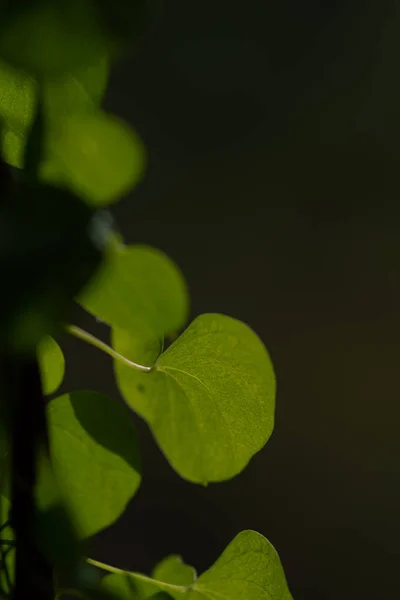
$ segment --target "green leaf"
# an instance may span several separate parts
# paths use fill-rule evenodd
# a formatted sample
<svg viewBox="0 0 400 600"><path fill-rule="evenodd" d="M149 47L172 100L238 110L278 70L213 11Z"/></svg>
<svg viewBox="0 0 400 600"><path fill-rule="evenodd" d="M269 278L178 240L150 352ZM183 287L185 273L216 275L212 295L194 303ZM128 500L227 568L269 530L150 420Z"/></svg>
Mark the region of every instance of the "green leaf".
<svg viewBox="0 0 400 600"><path fill-rule="evenodd" d="M197 577L196 570L191 566L185 564L180 556L176 555L170 555L165 558L159 563L157 564L152 573L152 577L157 580L176 585L180 585L186 587L193 584ZM173 598L177 597L177 594L171 593Z"/></svg>
<svg viewBox="0 0 400 600"><path fill-rule="evenodd" d="M117 118L99 111L91 113L73 113L66 115L55 124L48 138L48 158L53 173L42 172L42 177L48 182L65 184L91 204L98 206L103 206L116 201L134 187L142 177L145 165L145 157L144 146L140 139L127 125Z"/></svg>
<svg viewBox="0 0 400 600"><path fill-rule="evenodd" d="M56 391L63 381L65 370L65 361L61 349L54 339L49 336L45 336L39 345L38 350L38 358L41 371L43 388L44 394L49 395Z"/></svg>
<svg viewBox="0 0 400 600"><path fill-rule="evenodd" d="M26 135L32 123L35 112L37 99L37 85L34 79L28 75L13 68L4 62L0 60L0 116L3 121L3 126L1 132L1 149L4 160L11 165L15 167L21 167L23 160L23 153Z"/></svg>
<svg viewBox="0 0 400 600"><path fill-rule="evenodd" d="M113 523L122 513L137 490L141 481L139 456L135 431L129 410L121 404L95 392L77 392L61 396L51 401L48 408L49 429L54 470L62 492L76 519L81 537L90 536Z"/></svg>
<svg viewBox="0 0 400 600"><path fill-rule="evenodd" d="M0 60L0 117L3 121L3 127L1 133L1 148L4 160L15 167L22 168L23 164L23 155L27 136L33 121L37 105L38 92L36 81L29 75L13 68L4 62ZM77 112L86 112L100 106L106 87L109 69L108 58L103 54L95 57L88 66L80 66L63 75L48 77L42 82L43 88L44 115L47 123L47 127L51 129L51 124L64 117L66 113ZM53 167L45 165L43 169L45 173Z"/></svg>
<svg viewBox="0 0 400 600"><path fill-rule="evenodd" d="M143 589L140 582L136 582L133 578L118 574L110 574L103 578L101 585L101 589L116 596L122 600L143 600L149 597Z"/></svg>
<svg viewBox="0 0 400 600"><path fill-rule="evenodd" d="M175 333L184 326L188 313L188 295L183 277L174 263L162 252L153 248L139 245L128 246L115 242L110 249L103 265L84 291L78 300L85 309L111 326L125 329L132 335L141 339L163 338L163 336Z"/></svg>
<svg viewBox="0 0 400 600"><path fill-rule="evenodd" d="M292 600L287 584L284 572L277 552L267 539L255 531L247 530L238 534L211 568L199 577L192 587L197 594L189 593L189 600L204 598L211 600L219 599L224 600Z"/></svg>
<svg viewBox="0 0 400 600"><path fill-rule="evenodd" d="M141 373L122 363L115 362L116 379L121 392L130 406L147 421L157 441L173 468L183 477L190 481L205 484L209 482L227 480L242 471L253 455L265 445L273 430L275 399L275 379L272 365L266 349L256 334L247 325L224 315L206 314L198 317L158 360L151 373ZM116 351L132 360L152 360L151 356L140 352L140 344L121 330L114 330L113 335L113 346Z"/></svg>
<svg viewBox="0 0 400 600"><path fill-rule="evenodd" d="M277 552L267 539L255 531L247 530L237 535L224 551L211 568L204 573L196 580L188 583L176 584L159 579L152 579L151 588L162 590L174 599L193 600L293 600L288 588L284 572ZM141 574L126 571L122 573L104 577L103 583L111 590L118 591L124 600L150 598L156 597L143 595L141 586L143 581L149 579Z"/></svg>
<svg viewBox="0 0 400 600"><path fill-rule="evenodd" d="M44 85L44 99L46 111L51 119L63 119L66 113L79 112L85 112L99 106L102 102L108 81L109 69L109 61L106 53L95 57L91 63L85 66L79 66L65 74L47 78Z"/></svg>

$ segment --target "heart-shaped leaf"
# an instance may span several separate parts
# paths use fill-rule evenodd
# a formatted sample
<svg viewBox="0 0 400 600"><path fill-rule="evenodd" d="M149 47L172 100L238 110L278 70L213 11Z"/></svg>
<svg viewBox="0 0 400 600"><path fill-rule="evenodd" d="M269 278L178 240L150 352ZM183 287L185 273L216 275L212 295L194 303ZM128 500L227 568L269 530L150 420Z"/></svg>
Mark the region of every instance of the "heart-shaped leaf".
<svg viewBox="0 0 400 600"><path fill-rule="evenodd" d="M45 336L40 343L38 349L38 357L42 378L42 382L44 394L49 395L56 391L61 384L64 376L65 368L65 363L64 356L61 349L55 340L49 336Z"/></svg>
<svg viewBox="0 0 400 600"><path fill-rule="evenodd" d="M123 600L130 600L156 597L147 595L142 589L143 580L154 589L162 590L174 599L193 600L293 600L287 585L286 578L277 552L267 539L255 531L248 530L239 533L227 547L211 568L204 573L197 579L188 583L176 584L159 578L150 580L140 574L126 571L116 575L106 576L103 581L106 588L118 592Z"/></svg>
<svg viewBox="0 0 400 600"><path fill-rule="evenodd" d="M125 329L135 336L144 340L159 339L178 331L184 326L188 312L188 296L184 279L176 265L162 252L153 248L139 245L126 246L116 241L111 247L102 266L83 292L78 301L85 309L111 326Z"/></svg>
<svg viewBox="0 0 400 600"><path fill-rule="evenodd" d="M210 569L200 576L193 586L193 592L189 593L188 600L203 599L213 600L217 598L229 600L292 600L283 569L277 552L267 539L255 531L247 530L238 534Z"/></svg>
<svg viewBox="0 0 400 600"><path fill-rule="evenodd" d="M53 466L61 490L76 520L80 536L85 537L90 536L113 523L122 513L138 488L141 480L139 456L135 432L129 410L121 404L95 392L75 392L58 397L51 401L48 407L48 417Z"/></svg>
<svg viewBox="0 0 400 600"><path fill-rule="evenodd" d="M129 405L147 421L157 441L173 468L183 477L193 482L203 483L226 480L242 471L253 455L261 449L269 438L273 429L275 400L275 379L272 365L266 349L258 337L248 326L230 317L213 314L206 314L197 318L173 344L161 355L150 373L141 373L120 362L115 363L116 379L121 392ZM122 330L114 330L113 335L113 345L116 351L132 360L148 361L151 365L155 356L145 355L140 348L140 343Z"/></svg>

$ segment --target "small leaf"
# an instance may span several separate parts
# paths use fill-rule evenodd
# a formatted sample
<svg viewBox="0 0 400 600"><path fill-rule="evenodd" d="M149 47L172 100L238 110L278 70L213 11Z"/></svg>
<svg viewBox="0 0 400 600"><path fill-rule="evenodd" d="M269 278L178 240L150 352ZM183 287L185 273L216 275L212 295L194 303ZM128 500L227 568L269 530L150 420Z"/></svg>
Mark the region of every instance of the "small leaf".
<svg viewBox="0 0 400 600"><path fill-rule="evenodd" d="M133 335L144 339L159 338L176 332L183 327L187 318L188 310L188 296L184 279L176 265L163 253L153 248L138 245L128 246L116 242L110 249L103 265L84 291L78 301L85 309L111 326L125 329Z"/></svg>
<svg viewBox="0 0 400 600"><path fill-rule="evenodd" d="M38 346L38 358L41 371L43 388L44 394L49 395L56 391L63 381L65 370L65 363L64 356L59 346L51 336L45 336Z"/></svg>
<svg viewBox="0 0 400 600"><path fill-rule="evenodd" d="M81 196L90 204L97 206L103 206L114 202L134 187L143 175L145 164L144 146L140 139L127 125L117 118L101 112L85 113L74 112L64 116L53 128L49 135L48 144L49 161L54 163L54 172L58 172L55 180L45 179L53 183L64 183Z"/></svg>
<svg viewBox="0 0 400 600"><path fill-rule="evenodd" d="M272 365L266 349L256 334L248 327L239 321L223 315L206 314L197 318L173 344L159 358L151 373L141 373L119 362L115 362L115 371L118 385L128 404L147 421L157 441L173 468L183 477L193 482L205 484L209 482L229 479L243 470L253 455L265 445L273 430L275 399L275 379ZM150 360L150 356L140 355L138 343L120 330L114 330L113 335L113 348L130 359Z"/></svg>
<svg viewBox="0 0 400 600"><path fill-rule="evenodd" d="M216 600L217 598L229 600L292 600L283 569L277 552L267 539L255 531L247 530L238 534L211 568L199 577L193 586L194 592L189 593L188 600L203 599Z"/></svg>
<svg viewBox="0 0 400 600"><path fill-rule="evenodd" d="M71 507L82 537L90 536L113 523L122 513L139 487L141 477L136 436L129 411L121 404L95 392L76 392L61 396L51 401L48 408L49 429L54 470L67 504Z"/></svg>
<svg viewBox="0 0 400 600"><path fill-rule="evenodd" d="M170 555L163 559L161 562L157 564L152 573L152 578L176 585L188 586L194 583L197 577L195 569L191 566L185 564L180 556L176 555Z"/></svg>

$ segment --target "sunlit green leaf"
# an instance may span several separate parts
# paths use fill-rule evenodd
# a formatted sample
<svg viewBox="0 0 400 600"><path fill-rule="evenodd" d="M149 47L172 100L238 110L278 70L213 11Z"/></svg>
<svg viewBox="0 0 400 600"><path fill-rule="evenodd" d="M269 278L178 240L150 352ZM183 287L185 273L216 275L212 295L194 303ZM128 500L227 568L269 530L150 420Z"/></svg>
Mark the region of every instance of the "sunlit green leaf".
<svg viewBox="0 0 400 600"><path fill-rule="evenodd" d="M140 464L136 436L129 410L121 404L95 392L77 392L61 396L50 402L48 412L52 457L55 473L61 489L76 518L80 534L84 537L89 536L113 523L122 513L140 484Z"/></svg>
<svg viewBox="0 0 400 600"><path fill-rule="evenodd" d="M117 118L100 112L84 113L75 112L66 116L55 125L48 139L48 153L57 177L52 181L47 174L46 181L66 184L88 202L97 206L107 205L117 200L135 186L143 175L145 163L144 147L139 137L125 124Z"/></svg>
<svg viewBox="0 0 400 600"><path fill-rule="evenodd" d="M204 573L196 580L185 583L178 584L159 579L153 579L151 587L162 590L175 600L179 599L188 600L293 600L288 588L284 572L277 552L267 539L255 531L247 530L237 535L224 551L211 568ZM142 586L142 578L140 574L126 572L122 574L107 576L104 580L105 586L119 592L124 600L156 597L143 595Z"/></svg>
<svg viewBox="0 0 400 600"><path fill-rule="evenodd" d="M285 575L277 552L267 539L255 531L247 530L237 535L210 569L200 576L193 586L194 593L193 598L214 600L218 598L230 600L288 600L293 600L287 585ZM192 600L192 593L187 597Z"/></svg>
<svg viewBox="0 0 400 600"><path fill-rule="evenodd" d="M153 248L138 245L126 246L116 242L110 249L103 265L79 298L79 303L88 311L113 327L123 328L141 339L150 340L154 337L158 339L178 331L184 326L188 312L188 295L183 277L175 264L162 252Z"/></svg>
<svg viewBox="0 0 400 600"><path fill-rule="evenodd" d="M61 384L64 376L65 368L65 361L61 349L55 340L49 336L45 336L39 345L38 350L38 355L42 378L43 391L46 395L51 394L56 391Z"/></svg>
<svg viewBox="0 0 400 600"><path fill-rule="evenodd" d="M0 39L0 53L9 63L30 73L41 77L56 73L63 73L80 64L87 64L104 48L104 39L96 19L91 0L42 0L38 2L20 3L16 6L11 5L8 11L3 15Z"/></svg>
<svg viewBox="0 0 400 600"><path fill-rule="evenodd" d="M183 477L191 481L204 484L208 482L227 480L243 470L253 455L261 449L269 438L273 429L275 401L275 379L272 365L266 349L255 333L243 323L223 315L208 314L198 317L158 360L152 372L143 373L116 361L115 369L118 386L128 404L147 421L157 441L173 468ZM123 330L114 330L113 335L113 346L116 351L134 361L140 360L143 364L152 364L154 357L141 351L139 342L131 338Z"/></svg>

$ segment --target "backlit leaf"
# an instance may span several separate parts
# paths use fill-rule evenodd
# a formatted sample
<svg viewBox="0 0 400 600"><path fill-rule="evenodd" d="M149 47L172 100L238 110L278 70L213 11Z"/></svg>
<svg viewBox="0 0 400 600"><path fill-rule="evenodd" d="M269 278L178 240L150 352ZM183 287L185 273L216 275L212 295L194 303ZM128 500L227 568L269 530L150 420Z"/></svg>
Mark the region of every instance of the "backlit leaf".
<svg viewBox="0 0 400 600"><path fill-rule="evenodd" d="M125 124L117 118L101 112L85 113L74 112L61 119L54 127L48 138L48 153L57 179L45 178L49 182L66 184L89 203L98 206L106 205L116 201L134 187L143 175L145 164L145 156L144 147L139 137Z"/></svg>
<svg viewBox="0 0 400 600"><path fill-rule="evenodd" d="M173 344L161 355L151 373L142 373L116 360L115 369L118 386L128 404L147 421L157 441L173 468L184 478L201 484L229 479L243 470L253 455L263 447L273 431L275 400L275 378L269 355L257 335L247 325L224 315L206 314L197 318ZM131 338L123 330L114 330L113 345L116 351L134 361L140 360L142 364L152 365L155 357L141 351L139 342Z"/></svg>
<svg viewBox="0 0 400 600"><path fill-rule="evenodd" d="M65 368L65 361L61 349L55 340L49 336L45 336L40 343L38 349L38 356L42 379L43 390L46 395L51 394L56 391L61 384L64 376Z"/></svg>
<svg viewBox="0 0 400 600"><path fill-rule="evenodd" d="M227 547L211 568L204 573L196 580L187 584L175 584L159 579L152 579L151 588L159 589L175 600L179 599L188 600L293 600L287 584L284 572L277 552L267 539L255 531L248 530L239 533ZM102 583L111 590L118 591L124 600L150 598L154 600L157 596L153 595L149 596L143 595L141 575L132 572L126 572L122 574L106 576Z"/></svg>
<svg viewBox="0 0 400 600"><path fill-rule="evenodd" d="M59 484L67 503L71 507L82 537L87 537L110 525L120 516L135 493L140 483L140 464L135 430L128 409L116 401L95 392L75 392L58 397L51 401L48 408L48 416L53 466Z"/></svg>
<svg viewBox="0 0 400 600"><path fill-rule="evenodd" d="M203 599L213 600L217 598L229 600L293 600L287 585L285 575L277 552L267 539L255 531L247 530L238 534L210 569L200 576L193 586L193 592L189 593L188 600Z"/></svg>
<svg viewBox="0 0 400 600"><path fill-rule="evenodd" d="M137 245L127 246L116 242L110 249L103 265L79 298L79 302L85 309L111 326L125 329L133 335L144 339L161 338L179 331L184 325L188 315L188 295L183 277L175 264L162 252L153 248Z"/></svg>

